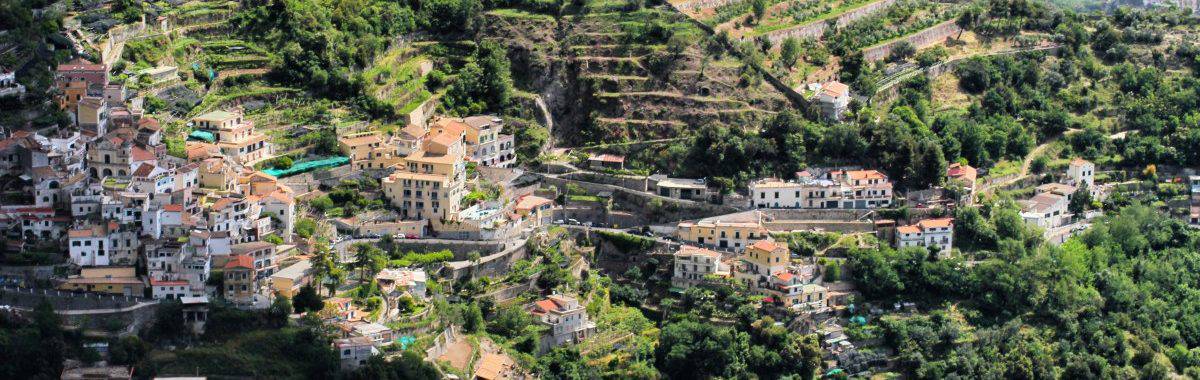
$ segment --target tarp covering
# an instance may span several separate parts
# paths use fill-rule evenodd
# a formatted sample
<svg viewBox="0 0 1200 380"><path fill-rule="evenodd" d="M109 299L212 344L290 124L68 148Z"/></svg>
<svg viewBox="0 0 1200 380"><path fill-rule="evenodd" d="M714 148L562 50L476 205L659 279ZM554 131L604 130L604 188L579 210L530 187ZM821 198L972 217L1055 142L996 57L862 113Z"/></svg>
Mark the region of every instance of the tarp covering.
<svg viewBox="0 0 1200 380"><path fill-rule="evenodd" d="M210 132L201 130L194 130L189 134L189 138L199 140L203 140L209 142L214 142L215 138L214 134Z"/></svg>
<svg viewBox="0 0 1200 380"><path fill-rule="evenodd" d="M348 157L340 156L337 156L324 159L294 163L289 169L280 169L270 168L262 170L265 173L280 178L320 169L336 167L349 164L350 160Z"/></svg>

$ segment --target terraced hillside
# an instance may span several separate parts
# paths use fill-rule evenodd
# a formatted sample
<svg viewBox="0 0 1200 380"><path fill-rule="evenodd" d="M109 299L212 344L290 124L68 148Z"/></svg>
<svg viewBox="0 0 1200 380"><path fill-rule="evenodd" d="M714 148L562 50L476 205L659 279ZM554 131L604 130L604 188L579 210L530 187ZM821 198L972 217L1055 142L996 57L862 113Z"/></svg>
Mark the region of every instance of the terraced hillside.
<svg viewBox="0 0 1200 380"><path fill-rule="evenodd" d="M840 70L840 57L861 51L868 61L888 59L894 46L907 42L920 49L939 44L948 37L956 35L958 30L953 21L961 10L962 5L924 0L768 0L760 16L756 16L752 0L677 0L670 3L685 14L725 34L748 50L760 50L773 75L793 87L836 79ZM780 50L784 43L796 43L799 47L791 57L784 57Z"/></svg>
<svg viewBox="0 0 1200 380"><path fill-rule="evenodd" d="M685 16L669 8L652 8L629 10L624 2L591 1L580 7L566 6L561 17L511 16L510 12L492 12L490 16L498 18L488 32L492 36L510 41L515 71L518 63L524 63L530 70L526 74L516 73L519 84L528 84L532 91L547 94L559 126L554 131L559 147L683 137L706 122L742 127L758 125L765 118L791 105L787 99Z"/></svg>

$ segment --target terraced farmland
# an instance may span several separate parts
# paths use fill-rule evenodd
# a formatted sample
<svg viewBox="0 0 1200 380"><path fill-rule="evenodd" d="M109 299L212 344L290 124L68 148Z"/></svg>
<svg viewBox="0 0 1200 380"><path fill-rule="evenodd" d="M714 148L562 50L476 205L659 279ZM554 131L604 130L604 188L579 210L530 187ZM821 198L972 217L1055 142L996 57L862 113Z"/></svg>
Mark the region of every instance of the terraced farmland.
<svg viewBox="0 0 1200 380"><path fill-rule="evenodd" d="M632 12L604 12L595 10L605 8L591 6L589 12L563 17L563 34L566 42L561 59L568 78L576 78L567 89L565 110L584 110L566 115L578 121L582 133L572 133L563 137L568 144L581 145L588 143L659 139L683 136L707 122L738 126L758 125L760 120L790 106L787 100L736 58L724 52L705 32L678 13L660 9L645 9Z"/></svg>

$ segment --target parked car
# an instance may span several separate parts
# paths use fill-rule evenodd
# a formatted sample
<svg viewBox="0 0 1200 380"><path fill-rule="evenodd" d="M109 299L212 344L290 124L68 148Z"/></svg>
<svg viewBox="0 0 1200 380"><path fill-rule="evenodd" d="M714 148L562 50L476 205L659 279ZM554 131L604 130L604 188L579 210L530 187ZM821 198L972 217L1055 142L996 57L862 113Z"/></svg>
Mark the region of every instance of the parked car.
<svg viewBox="0 0 1200 380"><path fill-rule="evenodd" d="M580 223L578 220L574 219L568 219L567 222L572 225L580 225Z"/></svg>
<svg viewBox="0 0 1200 380"><path fill-rule="evenodd" d="M564 220L560 219L558 219L553 221L553 224L557 224L559 225L564 224Z"/></svg>
<svg viewBox="0 0 1200 380"><path fill-rule="evenodd" d="M406 238L411 239L417 239L420 237L415 234L408 234L407 233Z"/></svg>

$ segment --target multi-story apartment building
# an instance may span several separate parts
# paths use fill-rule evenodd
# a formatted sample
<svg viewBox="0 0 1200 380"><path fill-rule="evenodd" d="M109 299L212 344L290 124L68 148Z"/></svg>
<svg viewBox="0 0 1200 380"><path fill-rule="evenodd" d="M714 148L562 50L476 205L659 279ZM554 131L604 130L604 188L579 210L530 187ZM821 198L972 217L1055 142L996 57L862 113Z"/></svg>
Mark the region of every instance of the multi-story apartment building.
<svg viewBox="0 0 1200 380"><path fill-rule="evenodd" d="M688 245L682 245L678 251L674 253L674 265L672 280L672 286L686 288L701 282L705 277L710 275L725 276L729 274L728 269L721 261L720 253L706 249Z"/></svg>
<svg viewBox="0 0 1200 380"><path fill-rule="evenodd" d="M741 280L752 285L765 282L771 277L777 274L785 272L790 264L790 251L785 243L778 243L769 239L763 239L755 242L743 252L739 261L739 267L734 275L735 279Z"/></svg>
<svg viewBox="0 0 1200 380"><path fill-rule="evenodd" d="M254 123L244 118L240 110L236 110L232 112L222 111L211 112L192 118L193 128L212 134L214 142L223 154L244 165L251 165L272 156L271 145L267 140L267 136L255 130Z"/></svg>
<svg viewBox="0 0 1200 380"><path fill-rule="evenodd" d="M254 304L257 295L259 284L253 257L241 255L229 256L229 260L224 266L223 294L225 299L230 302L240 306L248 306Z"/></svg>
<svg viewBox="0 0 1200 380"><path fill-rule="evenodd" d="M913 225L901 226L896 228L896 246L900 248L916 246L925 247L943 257L947 257L951 252L953 241L953 218L936 218L934 219L924 219Z"/></svg>
<svg viewBox="0 0 1200 380"><path fill-rule="evenodd" d="M885 174L875 170L834 170L818 174L807 171L797 173L797 181L785 181L773 178L760 179L751 183L749 190L752 206L756 208L803 208L826 209L861 209L887 207L892 204L892 185Z"/></svg>
<svg viewBox="0 0 1200 380"><path fill-rule="evenodd" d="M425 219L440 222L456 218L461 206L461 200L465 192L465 151L460 137L450 133L442 133L428 140L421 149L404 158L393 173L382 179L382 186L385 196L391 204L399 209L402 217L406 219Z"/></svg>
<svg viewBox="0 0 1200 380"><path fill-rule="evenodd" d="M372 158L372 151L382 147L385 140L376 132L370 132L368 133L359 133L341 137L338 138L338 145L343 155L347 156L358 169L362 169L361 165L365 163L369 163Z"/></svg>
<svg viewBox="0 0 1200 380"><path fill-rule="evenodd" d="M114 219L94 224L84 224L71 229L68 233L68 252L72 263L81 266L129 265L135 262L140 244L138 232L124 227Z"/></svg>
<svg viewBox="0 0 1200 380"><path fill-rule="evenodd" d="M550 328L543 338L540 347L542 353L560 345L580 342L595 334L596 324L589 320L585 307L576 298L558 294L554 294L543 300L537 301L529 305L527 309L537 320L541 324Z"/></svg>
<svg viewBox="0 0 1200 380"><path fill-rule="evenodd" d="M757 211L750 211L740 213L706 218L695 221L679 222L676 233L681 240L703 246L712 246L718 248L740 250L750 245L754 241L768 237L768 231L763 227L761 213Z"/></svg>
<svg viewBox="0 0 1200 380"><path fill-rule="evenodd" d="M430 133L436 135L440 133L461 134L466 147L467 156L469 160L485 166L502 167L511 166L515 159L515 150L512 135L505 135L501 134L503 126L501 119L491 116L472 116L461 119L453 118L440 118L431 125Z"/></svg>

